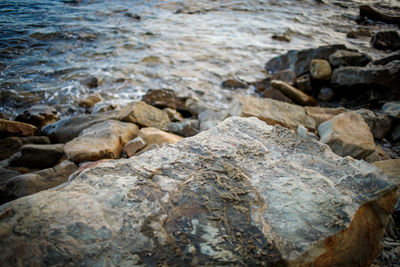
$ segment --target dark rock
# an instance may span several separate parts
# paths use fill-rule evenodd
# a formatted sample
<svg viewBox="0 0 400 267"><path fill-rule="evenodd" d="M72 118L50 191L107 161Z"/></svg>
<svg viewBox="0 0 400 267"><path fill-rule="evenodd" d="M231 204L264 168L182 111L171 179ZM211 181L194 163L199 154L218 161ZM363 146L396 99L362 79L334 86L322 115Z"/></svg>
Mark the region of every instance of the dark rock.
<svg viewBox="0 0 400 267"><path fill-rule="evenodd" d="M223 81L221 85L223 88L232 89L243 89L248 87L247 83L241 80L235 79L230 79Z"/></svg>
<svg viewBox="0 0 400 267"><path fill-rule="evenodd" d="M168 131L184 137L188 137L196 135L199 131L200 124L198 120L192 119L188 119L183 121L177 122L173 122L168 125Z"/></svg>
<svg viewBox="0 0 400 267"><path fill-rule="evenodd" d="M290 51L284 55L273 58L266 63L265 67L268 72L274 73L280 70L290 69L294 71L298 76L305 74L309 71L310 63L312 59L323 59L328 60L329 56L338 50L346 50L346 47L343 45L334 45L330 46L324 46L317 48L313 49L299 50L294 50Z"/></svg>
<svg viewBox="0 0 400 267"><path fill-rule="evenodd" d="M372 59L369 55L360 53L358 52L343 50L339 50L329 56L329 63L335 68L342 66L366 66Z"/></svg>
<svg viewBox="0 0 400 267"><path fill-rule="evenodd" d="M0 185L4 183L8 180L16 176L17 176L21 174L17 171L4 168L0 167Z"/></svg>
<svg viewBox="0 0 400 267"><path fill-rule="evenodd" d="M0 160L2 160L8 158L17 152L18 152L21 146L27 144L50 144L50 141L48 137L44 136L31 136L29 137L8 137L4 139L0 139Z"/></svg>
<svg viewBox="0 0 400 267"><path fill-rule="evenodd" d="M289 69L286 70L278 71L274 73L271 77L272 80L279 80L291 85L294 86L296 83L297 76L295 72Z"/></svg>
<svg viewBox="0 0 400 267"><path fill-rule="evenodd" d="M400 141L400 125L397 125L392 132L391 137L392 135L392 139L395 143L396 142Z"/></svg>
<svg viewBox="0 0 400 267"><path fill-rule="evenodd" d="M381 139L385 137L389 132L391 130L392 124L392 120L389 115L384 114L380 113L377 113L367 109L359 109L361 110L356 110L355 112L361 115L369 127L371 131L371 132L376 139Z"/></svg>
<svg viewBox="0 0 400 267"><path fill-rule="evenodd" d="M20 166L30 168L42 169L52 167L58 163L58 162L64 154L64 144L28 144L21 147L19 152L12 157L9 163L9 166Z"/></svg>
<svg viewBox="0 0 400 267"><path fill-rule="evenodd" d="M287 42L291 42L291 38L289 34L273 34L271 38L275 40Z"/></svg>
<svg viewBox="0 0 400 267"><path fill-rule="evenodd" d="M366 17L373 20L387 22L385 23L398 24L400 25L400 17L398 16L393 16L386 14L383 13L375 9L370 6L366 5L361 5L359 9L360 9L360 16L362 17Z"/></svg>
<svg viewBox="0 0 400 267"><path fill-rule="evenodd" d="M297 88L298 88L302 91L308 93L312 92L312 89L311 78L309 74L306 74L301 76L296 80Z"/></svg>
<svg viewBox="0 0 400 267"><path fill-rule="evenodd" d="M400 36L398 32L394 31L385 31L381 32L376 32L371 40L371 43L374 48L382 50L399 50L400 48Z"/></svg>
<svg viewBox="0 0 400 267"><path fill-rule="evenodd" d="M183 111L190 112L190 109L186 106L186 102L188 98L189 97L181 97L176 94L173 90L167 89L161 89L157 90L150 90L142 97L142 101L143 101L148 104L159 108L171 108L179 111Z"/></svg>
<svg viewBox="0 0 400 267"><path fill-rule="evenodd" d="M354 38L367 37L372 37L373 35L373 33L371 31L367 30L359 30L355 31L352 31L347 33L346 35L348 38L352 38L356 39Z"/></svg>
<svg viewBox="0 0 400 267"><path fill-rule="evenodd" d="M23 111L23 113L17 116L15 120L33 125L39 128L41 128L46 125L54 122L58 120L59 120L59 115L57 111L52 107L45 105L35 105Z"/></svg>
<svg viewBox="0 0 400 267"><path fill-rule="evenodd" d="M394 51L396 52L392 52L392 53L381 58L373 61L372 64L375 65L385 65L391 62L396 60L400 60L400 51Z"/></svg>
<svg viewBox="0 0 400 267"><path fill-rule="evenodd" d="M271 86L279 90L283 93L288 97L292 99L295 103L305 106L312 106L316 105L316 100L312 97L286 83L281 81L277 81L273 80L272 82L271 80Z"/></svg>
<svg viewBox="0 0 400 267"><path fill-rule="evenodd" d="M329 102L333 100L334 98L334 92L331 88L325 87L323 87L320 91L318 95L318 99L322 101Z"/></svg>
<svg viewBox="0 0 400 267"><path fill-rule="evenodd" d="M264 98L268 98L284 102L290 103L294 103L293 101L279 90L274 88L269 88L267 89L261 93L261 97Z"/></svg>
<svg viewBox="0 0 400 267"><path fill-rule="evenodd" d="M249 84L255 87L256 92L261 93L268 89L270 89L270 83L272 79L270 78L272 77L268 77L260 81L257 81L255 82Z"/></svg>
<svg viewBox="0 0 400 267"><path fill-rule="evenodd" d="M36 135L38 132L38 128L32 125L20 122L1 119L0 120L0 138L4 138L12 136L29 136Z"/></svg>
<svg viewBox="0 0 400 267"><path fill-rule="evenodd" d="M99 83L97 78L93 76L91 76L82 81L83 84L90 88L95 88L99 86Z"/></svg>

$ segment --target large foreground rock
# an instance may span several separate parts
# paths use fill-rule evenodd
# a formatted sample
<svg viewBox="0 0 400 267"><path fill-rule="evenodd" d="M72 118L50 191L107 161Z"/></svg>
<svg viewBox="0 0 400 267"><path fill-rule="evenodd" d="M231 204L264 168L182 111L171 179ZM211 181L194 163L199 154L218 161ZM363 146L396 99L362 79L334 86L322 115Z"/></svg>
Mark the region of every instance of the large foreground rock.
<svg viewBox="0 0 400 267"><path fill-rule="evenodd" d="M379 243L385 225L398 197L397 187L380 179L371 165L348 158L338 157L326 146L314 141L304 139L279 126L272 127L255 118L229 118L217 127L175 144L125 160L109 161L83 171L70 184L14 201L0 208L0 260L3 266L27 265L132 266L137 265L158 266L248 266L288 264L310 266L369 266L380 251Z"/></svg>

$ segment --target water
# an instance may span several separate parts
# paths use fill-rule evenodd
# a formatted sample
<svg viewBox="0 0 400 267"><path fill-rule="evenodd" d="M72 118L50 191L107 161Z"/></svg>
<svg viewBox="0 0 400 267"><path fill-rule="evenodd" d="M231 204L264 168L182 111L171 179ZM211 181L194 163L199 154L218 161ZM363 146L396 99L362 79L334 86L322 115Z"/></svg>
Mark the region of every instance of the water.
<svg viewBox="0 0 400 267"><path fill-rule="evenodd" d="M236 77L249 81L261 80L265 75L263 67L267 59L292 49L299 49L339 43L379 56L380 52L370 48L368 38L353 40L346 38L346 32L364 27L356 23L359 3L379 3L383 9L399 11L400 1L333 1L322 3L310 0L256 1L235 0L171 1L152 0L132 1L121 0L45 1L2 0L0 4L0 111L14 115L22 109L38 103L53 104L64 116L84 112L77 104L87 94L97 92L105 99L104 103L119 105L139 99L149 89L169 88L186 95L190 94L202 98L215 108L221 108L229 102L231 91L221 89L220 85L223 80ZM90 89L81 82L89 76L96 76L101 81L98 88ZM293 40L288 43L271 39L272 34L280 34L289 31ZM394 27L381 22L367 27L373 30ZM251 89L245 93L252 93Z"/></svg>

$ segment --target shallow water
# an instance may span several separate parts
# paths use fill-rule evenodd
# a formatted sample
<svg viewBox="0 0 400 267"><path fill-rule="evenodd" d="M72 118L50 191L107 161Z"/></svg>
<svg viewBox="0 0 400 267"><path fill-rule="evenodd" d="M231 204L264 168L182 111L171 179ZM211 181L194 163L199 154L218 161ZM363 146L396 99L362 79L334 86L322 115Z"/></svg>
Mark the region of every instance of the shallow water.
<svg viewBox="0 0 400 267"><path fill-rule="evenodd" d="M182 94L192 94L202 98L217 109L227 104L232 92L220 88L223 80L234 77L252 81L265 77L263 66L268 59L291 49L299 49L339 43L370 53L376 58L381 52L370 48L369 39L346 39L346 32L364 27L356 23L359 3L378 3L388 10L400 10L400 1L325 1L321 3L312 0L254 1L237 0L169 1L154 0L144 1L105 0L69 1L44 1L5 0L0 2L0 76L1 104L0 111L14 114L22 109L37 103L51 104L65 115L84 112L76 103L90 92L99 92L107 103L122 104L138 99L149 89L171 88ZM81 81L90 76L96 76L100 81L100 87L91 90ZM290 33L292 41L288 43L271 39L272 34ZM374 23L369 29L383 29L393 27L382 23Z"/></svg>

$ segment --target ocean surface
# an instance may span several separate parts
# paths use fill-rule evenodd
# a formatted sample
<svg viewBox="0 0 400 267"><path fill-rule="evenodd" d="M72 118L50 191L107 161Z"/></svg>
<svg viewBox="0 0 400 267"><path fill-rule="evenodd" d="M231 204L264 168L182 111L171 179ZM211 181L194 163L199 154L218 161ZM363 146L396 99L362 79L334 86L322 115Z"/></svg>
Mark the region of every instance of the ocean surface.
<svg viewBox="0 0 400 267"><path fill-rule="evenodd" d="M102 0L63 1L59 0L1 0L0 8L0 113L15 114L32 105L42 103L52 105L65 116L86 112L76 104L88 94L97 92L105 99L101 105L122 105L138 99L149 89L170 88L181 94L198 96L217 109L229 103L232 92L221 88L221 81L232 78L254 81L265 78L264 65L268 59L292 49L300 49L332 44L343 44L369 53L374 57L379 57L382 52L370 48L369 38L353 39L346 38L346 32L365 28L372 30L391 29L395 26L382 23L357 23L359 4L374 4L388 12L400 10L400 1L321 1L308 0L256 1L234 0L171 1L151 0L146 1ZM92 76L99 78L99 87L90 89L82 81ZM285 33L291 35L291 42L284 42L272 39L272 35ZM240 93L253 94L252 88Z"/></svg>

